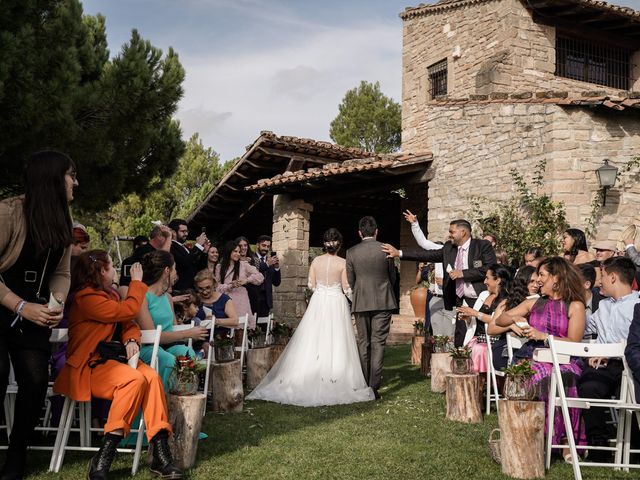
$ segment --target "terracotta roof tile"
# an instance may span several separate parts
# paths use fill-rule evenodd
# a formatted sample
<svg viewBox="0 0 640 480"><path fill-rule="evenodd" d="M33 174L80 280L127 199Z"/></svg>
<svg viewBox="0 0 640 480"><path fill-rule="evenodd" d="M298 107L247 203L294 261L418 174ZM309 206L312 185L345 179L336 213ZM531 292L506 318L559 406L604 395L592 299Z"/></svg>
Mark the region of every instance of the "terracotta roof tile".
<svg viewBox="0 0 640 480"><path fill-rule="evenodd" d="M410 165L430 160L432 156L431 152L421 151L420 152L385 154L378 154L373 157L347 160L342 162L336 162L323 165L322 168L314 167L295 175L290 172L286 172L268 179L260 179L253 185L246 186L245 190L252 191L259 190L273 186L291 183L292 184L319 178L350 174L355 172L377 170L388 168L401 167L405 165Z"/></svg>

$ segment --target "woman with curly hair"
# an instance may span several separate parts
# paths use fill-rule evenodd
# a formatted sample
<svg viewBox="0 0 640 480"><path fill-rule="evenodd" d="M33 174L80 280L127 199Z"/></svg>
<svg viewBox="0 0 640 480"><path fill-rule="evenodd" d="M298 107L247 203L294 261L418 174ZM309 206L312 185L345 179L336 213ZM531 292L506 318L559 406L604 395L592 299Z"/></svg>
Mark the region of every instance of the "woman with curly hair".
<svg viewBox="0 0 640 480"><path fill-rule="evenodd" d="M313 293L301 322L279 359L262 381L246 399L258 399L299 406L314 406L342 404L373 400L374 394L365 381L360 362L359 355L351 319L351 313L346 296L351 293L347 279L345 260L337 255L342 246L342 235L333 227L323 234L324 254L314 258L309 270L308 284Z"/></svg>

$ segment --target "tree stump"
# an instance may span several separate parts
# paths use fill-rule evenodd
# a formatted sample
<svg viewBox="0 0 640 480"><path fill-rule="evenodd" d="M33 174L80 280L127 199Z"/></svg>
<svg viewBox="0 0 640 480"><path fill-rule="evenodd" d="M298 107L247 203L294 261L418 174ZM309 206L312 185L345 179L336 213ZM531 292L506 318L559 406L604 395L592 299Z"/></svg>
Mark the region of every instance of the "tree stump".
<svg viewBox="0 0 640 480"><path fill-rule="evenodd" d="M275 365L275 364L284 350L286 346L285 344L274 344L270 346L271 362L271 366Z"/></svg>
<svg viewBox="0 0 640 480"><path fill-rule="evenodd" d="M241 365L239 360L232 360L234 361L223 363L213 363L211 369L210 375L212 379L212 408L214 412L242 412L244 395L242 381Z"/></svg>
<svg viewBox="0 0 640 480"><path fill-rule="evenodd" d="M431 346L427 341L421 347L422 351L421 364L421 373L427 377L431 376L431 359L432 351Z"/></svg>
<svg viewBox="0 0 640 480"><path fill-rule="evenodd" d="M481 405L478 394L479 386L479 380L477 372L463 375L446 374L446 417L447 419L464 423L482 423L482 414Z"/></svg>
<svg viewBox="0 0 640 480"><path fill-rule="evenodd" d="M411 365L420 365L422 357L422 346L425 342L425 336L412 336L411 360Z"/></svg>
<svg viewBox="0 0 640 480"><path fill-rule="evenodd" d="M170 424L172 425L173 433L169 440L170 447L174 461L178 467L184 470L190 468L194 465L197 451L199 435L201 428L206 399L205 394L200 394L183 396L167 394L167 404Z"/></svg>
<svg viewBox="0 0 640 480"><path fill-rule="evenodd" d="M446 375L451 372L451 358L449 352L443 353L433 353L431 357L431 391L433 392L442 393L446 391Z"/></svg>
<svg viewBox="0 0 640 480"><path fill-rule="evenodd" d="M511 477L523 479L543 478L545 474L544 463L544 441L545 409L544 402L505 400L498 400L498 413L500 433L500 441L502 472Z"/></svg>
<svg viewBox="0 0 640 480"><path fill-rule="evenodd" d="M268 372L272 366L271 347L266 347L262 348L249 349L247 352L247 388L253 390L260 382Z"/></svg>

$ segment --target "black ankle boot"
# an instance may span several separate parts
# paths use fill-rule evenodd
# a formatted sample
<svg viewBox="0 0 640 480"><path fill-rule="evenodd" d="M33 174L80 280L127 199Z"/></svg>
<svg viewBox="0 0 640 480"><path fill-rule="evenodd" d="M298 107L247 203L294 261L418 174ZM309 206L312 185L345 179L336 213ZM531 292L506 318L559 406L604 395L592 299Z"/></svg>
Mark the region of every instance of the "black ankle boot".
<svg viewBox="0 0 640 480"><path fill-rule="evenodd" d="M163 479L172 480L182 479L182 471L174 465L168 443L168 432L165 430L161 430L152 438L150 446L152 457L149 467L151 471L159 476Z"/></svg>
<svg viewBox="0 0 640 480"><path fill-rule="evenodd" d="M89 465L89 470L87 476L87 480L107 480L109 470L116 454L116 449L123 436L107 433L104 438L104 441L97 454L92 459Z"/></svg>

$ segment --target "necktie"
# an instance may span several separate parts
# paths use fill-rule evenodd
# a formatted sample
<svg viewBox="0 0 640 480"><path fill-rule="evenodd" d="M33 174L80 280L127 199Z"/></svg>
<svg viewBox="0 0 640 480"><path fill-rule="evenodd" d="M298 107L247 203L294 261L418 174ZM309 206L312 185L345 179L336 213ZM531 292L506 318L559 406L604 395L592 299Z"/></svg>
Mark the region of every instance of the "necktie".
<svg viewBox="0 0 640 480"><path fill-rule="evenodd" d="M458 250L455 262L455 270L463 270L463 260L464 250L462 247L458 247ZM461 298L464 296L464 280L461 278L456 279L456 295Z"/></svg>

